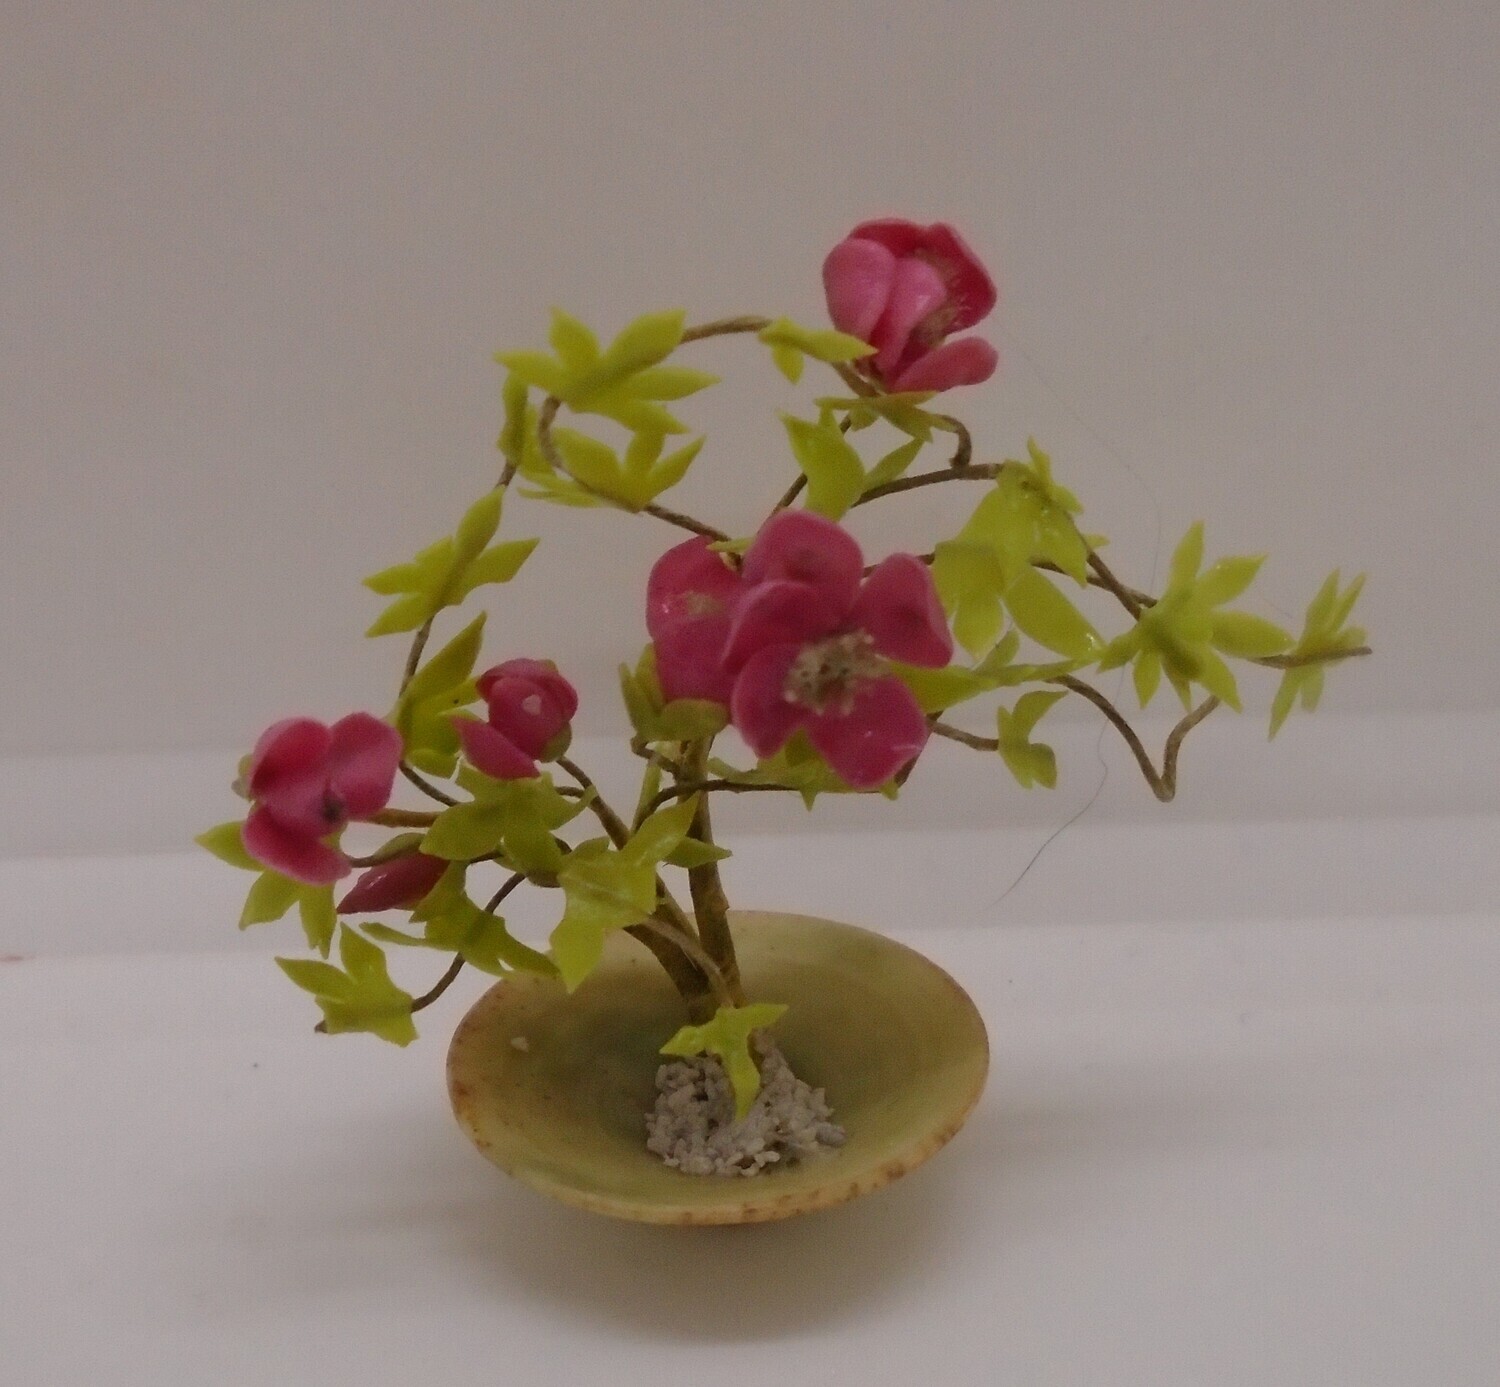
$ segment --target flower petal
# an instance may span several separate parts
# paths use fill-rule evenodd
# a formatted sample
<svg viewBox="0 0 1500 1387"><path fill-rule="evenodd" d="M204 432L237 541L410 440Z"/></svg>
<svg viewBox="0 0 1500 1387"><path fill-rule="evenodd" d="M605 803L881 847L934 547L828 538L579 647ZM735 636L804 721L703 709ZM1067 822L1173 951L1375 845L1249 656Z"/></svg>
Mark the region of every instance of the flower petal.
<svg viewBox="0 0 1500 1387"><path fill-rule="evenodd" d="M903 368L895 380L887 383L892 392L924 391L942 391L956 386L982 383L993 375L998 365L998 351L989 343L980 338L970 337L947 342L932 351L919 356Z"/></svg>
<svg viewBox="0 0 1500 1387"><path fill-rule="evenodd" d="M730 707L733 725L758 757L772 756L808 718L809 711L786 697L786 678L801 649L797 644L765 647L753 656L736 679Z"/></svg>
<svg viewBox="0 0 1500 1387"><path fill-rule="evenodd" d="M896 271L896 257L887 249L871 240L849 238L836 245L824 260L822 272L829 317L839 330L868 342L888 302Z"/></svg>
<svg viewBox="0 0 1500 1387"><path fill-rule="evenodd" d="M946 666L951 660L955 646L928 566L911 554L893 554L878 564L865 579L851 614L851 622L871 635L878 653L909 664L935 668Z"/></svg>
<svg viewBox="0 0 1500 1387"><path fill-rule="evenodd" d="M777 512L762 527L743 560L742 577L748 587L783 578L815 589L818 595L818 606L829 629L843 621L854 601L863 571L863 556L857 541L837 523L811 511L787 509Z"/></svg>
<svg viewBox="0 0 1500 1387"><path fill-rule="evenodd" d="M540 775L536 763L503 734L485 723L470 717L457 717L452 720L467 759L476 769L496 779L529 779Z"/></svg>
<svg viewBox="0 0 1500 1387"><path fill-rule="evenodd" d="M567 707L556 700L551 690L526 675L502 675L487 681L484 691L490 725L508 739L526 755L539 758L552 740L569 724Z"/></svg>
<svg viewBox="0 0 1500 1387"><path fill-rule="evenodd" d="M505 677L519 677L528 679L540 686L560 711L564 722L572 719L578 709L578 696L574 687L558 670L554 661L516 658L501 663L478 677L476 685L482 698L488 699L488 687L494 680Z"/></svg>
<svg viewBox="0 0 1500 1387"><path fill-rule="evenodd" d="M732 681L719 663L729 634L731 607L742 586L740 577L703 538L695 538L666 552L653 567L647 587L647 625L655 647L658 674L666 699L703 698L727 704Z"/></svg>
<svg viewBox="0 0 1500 1387"><path fill-rule="evenodd" d="M242 830L242 841L247 852L270 869L309 885L329 884L347 875L352 870L342 854L318 838L289 830L260 805L250 811Z"/></svg>
<svg viewBox="0 0 1500 1387"><path fill-rule="evenodd" d="M314 719L294 718L277 723L262 734L252 755L246 782L249 797L272 814L286 833L317 839L342 826L345 819L342 801L330 793L327 760L332 737L328 728Z"/></svg>
<svg viewBox="0 0 1500 1387"><path fill-rule="evenodd" d="M341 719L331 726L328 771L330 787L349 817L363 818L378 812L389 800L403 748L401 735L387 723L367 713L358 712Z"/></svg>
<svg viewBox="0 0 1500 1387"><path fill-rule="evenodd" d="M920 753L930 732L927 721L910 690L894 676L870 681L855 692L853 705L847 713L829 711L808 716L806 726L810 740L831 767L854 789L873 789L885 783Z"/></svg>
<svg viewBox="0 0 1500 1387"><path fill-rule="evenodd" d="M768 646L789 644L800 646L808 641L831 633L839 624L839 618L830 619L827 608L816 589L807 584L788 580L772 580L755 585L741 602L733 620L722 656L722 667L732 674L738 672L752 656Z"/></svg>
<svg viewBox="0 0 1500 1387"><path fill-rule="evenodd" d="M953 332L963 331L979 322L993 310L998 296L995 283L978 257L951 225L938 223L926 228L918 254L929 261L944 279L951 316L948 331Z"/></svg>
<svg viewBox="0 0 1500 1387"><path fill-rule="evenodd" d="M946 285L938 271L924 261L913 259L898 260L889 301L870 341L878 350L873 363L882 376L894 374L906 353L913 332L920 323L945 305L947 297Z"/></svg>
<svg viewBox="0 0 1500 1387"><path fill-rule="evenodd" d="M365 870L337 906L340 913L379 912L413 907L429 893L449 865L443 860L415 851Z"/></svg>
<svg viewBox="0 0 1500 1387"><path fill-rule="evenodd" d="M911 255L923 244L925 233L920 225L907 219L896 218L873 219L856 226L850 234L850 238L871 241L883 246L895 256L899 257Z"/></svg>

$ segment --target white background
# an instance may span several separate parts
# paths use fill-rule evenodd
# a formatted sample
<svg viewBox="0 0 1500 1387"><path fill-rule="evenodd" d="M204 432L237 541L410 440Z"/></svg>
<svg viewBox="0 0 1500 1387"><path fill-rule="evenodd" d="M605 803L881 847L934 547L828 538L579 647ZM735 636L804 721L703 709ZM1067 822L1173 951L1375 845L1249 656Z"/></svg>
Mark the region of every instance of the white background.
<svg viewBox="0 0 1500 1387"><path fill-rule="evenodd" d="M1005 297L991 325L1006 359L996 383L947 397L972 423L981 457L1015 455L1030 432L1051 449L1125 573L1143 584L1188 521L1207 517L1212 551L1270 550L1263 611L1295 618L1328 568L1371 573L1365 616L1380 658L1332 682L1332 711L1494 710L1500 686L1493 523L1500 510L1500 15L1491 3L1124 3L606 4L6 4L0 41L0 420L1 752L241 749L275 716L386 707L400 651L357 636L379 608L357 579L440 535L495 471L500 347L542 343L550 304L565 305L609 331L646 308L685 306L696 319L750 310L821 320L820 257L856 220L885 213L954 221L994 267ZM518 584L496 597L495 654L552 654L584 691L584 732L622 728L612 670L640 648L643 572L674 533L645 518L516 504L505 529L547 540ZM684 410L710 437L684 501L733 530L749 530L791 472L775 409L803 405L750 342L705 345L694 357L729 380ZM977 499L929 492L858 525L873 549L928 546Z"/></svg>
<svg viewBox="0 0 1500 1387"><path fill-rule="evenodd" d="M1493 530L1500 507L1500 13L1490 1L1020 0L1016 3L210 4L0 0L0 1189L0 1379L30 1384L498 1381L839 1380L1145 1387L1492 1387L1497 1380L1500 859L1500 671ZM1371 573L1363 614L1378 655L1331 678L1324 711L1264 746L1265 683L1243 680L1253 718L1215 717L1189 743L1180 801L1162 809L1085 709L1059 727L1060 789L1023 796L991 760L940 746L901 802L835 803L812 818L763 796L725 805L735 901L842 917L908 937L965 982L990 1024L996 1068L972 1126L925 1172L847 1210L777 1228L691 1239L573 1216L498 1178L447 1125L441 1038L479 986L463 977L409 1051L323 1039L267 955L298 948L296 926L232 931L245 879L182 847L191 833L232 813L232 762L274 717L388 707L402 643L358 640L378 606L357 580L443 533L495 472L500 347L541 343L553 303L610 330L650 307L821 317L820 258L855 221L882 213L956 222L1001 279L1000 378L949 397L990 459L1040 439L1128 578L1147 586L1182 528L1205 516L1213 552L1270 549L1260 610L1292 623L1329 567ZM505 531L547 541L494 606L492 655L553 655L584 692L580 756L624 793L613 666L640 649L643 574L673 533L645 518L515 504ZM775 410L802 406L752 343L728 342L694 356L729 379L683 411L710 439L682 501L731 530L750 528L790 473ZM930 545L976 499L927 492L856 522L871 551ZM555 919L548 898L517 900L516 927L539 938ZM414 992L431 983L426 959L397 960Z"/></svg>

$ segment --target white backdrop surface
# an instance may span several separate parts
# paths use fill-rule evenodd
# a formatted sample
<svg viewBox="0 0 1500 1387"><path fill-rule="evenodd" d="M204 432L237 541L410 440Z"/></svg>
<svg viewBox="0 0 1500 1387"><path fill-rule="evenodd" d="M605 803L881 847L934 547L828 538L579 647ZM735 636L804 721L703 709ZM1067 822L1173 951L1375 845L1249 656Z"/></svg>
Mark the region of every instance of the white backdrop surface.
<svg viewBox="0 0 1500 1387"><path fill-rule="evenodd" d="M859 4L276 4L213 6L146 0L90 5L5 4L0 22L0 505L0 752L40 754L240 748L274 716L386 706L397 651L356 637L375 610L357 578L439 535L495 468L499 347L542 341L549 305L565 305L609 329L647 308L682 304L697 318L753 310L820 319L820 256L856 219L891 212L958 223L998 273L1003 375L948 399L972 422L981 456L1014 454L1034 432L1115 541L1119 567L1145 584L1164 545L1199 515L1219 550L1270 549L1265 610L1295 615L1327 568L1365 569L1377 660L1332 682L1331 707L1373 714L1494 710L1500 681L1495 605L1500 426L1500 12L1490 3L1151 3ZM503 602L504 653L552 654L585 691L584 731L619 730L613 666L640 647L643 571L672 534L647 519L516 505L506 528L548 540ZM699 357L739 381L686 406L710 441L685 497L731 529L749 529L790 469L773 411L803 402L748 343L719 343ZM871 547L926 544L974 500L923 493L906 514L861 519Z"/></svg>

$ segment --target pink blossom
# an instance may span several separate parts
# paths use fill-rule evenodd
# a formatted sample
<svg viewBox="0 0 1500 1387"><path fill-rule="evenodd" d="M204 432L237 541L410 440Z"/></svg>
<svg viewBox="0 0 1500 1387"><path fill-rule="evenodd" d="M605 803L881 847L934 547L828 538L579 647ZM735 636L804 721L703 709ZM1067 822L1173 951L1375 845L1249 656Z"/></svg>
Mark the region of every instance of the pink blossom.
<svg viewBox="0 0 1500 1387"><path fill-rule="evenodd" d="M344 877L351 869L340 851L325 841L353 819L368 818L386 807L402 752L401 736L391 727L369 713L354 713L329 726L305 717L278 722L261 735L250 759L245 784L253 806L242 831L246 851L270 868L308 884L323 885Z"/></svg>
<svg viewBox="0 0 1500 1387"><path fill-rule="evenodd" d="M576 691L551 662L529 659L511 659L483 673L477 681L478 691L488 706L485 722L466 717L454 721L467 758L479 771L498 779L532 778L539 774L537 761L560 755L565 748L570 723L579 706Z"/></svg>
<svg viewBox="0 0 1500 1387"><path fill-rule="evenodd" d="M861 223L828 254L822 270L829 314L836 327L876 347L875 354L856 363L858 368L889 391L940 391L989 379L998 365L998 353L988 341L975 337L947 340L982 320L995 305L998 291L983 265L950 225L939 223L926 227L898 218Z"/></svg>
<svg viewBox="0 0 1500 1387"><path fill-rule="evenodd" d="M667 700L704 699L728 705L733 681L720 660L729 631L731 612L743 586L740 576L704 538L694 538L667 551L653 566L647 585L647 626L654 645L658 677Z"/></svg>
<svg viewBox="0 0 1500 1387"><path fill-rule="evenodd" d="M371 867L364 871L338 905L339 912L348 914L412 908L430 892L449 865L445 860L413 851Z"/></svg>
<svg viewBox="0 0 1500 1387"><path fill-rule="evenodd" d="M840 525L808 511L785 510L765 523L735 575L698 540L671 550L655 567L648 613L665 693L691 686L699 696L727 702L734 725L759 757L773 755L800 728L842 779L859 790L877 787L915 758L927 741L928 725L913 695L891 670L890 660L937 668L952 659L953 643L926 564L910 554L892 554L865 576L860 546Z"/></svg>

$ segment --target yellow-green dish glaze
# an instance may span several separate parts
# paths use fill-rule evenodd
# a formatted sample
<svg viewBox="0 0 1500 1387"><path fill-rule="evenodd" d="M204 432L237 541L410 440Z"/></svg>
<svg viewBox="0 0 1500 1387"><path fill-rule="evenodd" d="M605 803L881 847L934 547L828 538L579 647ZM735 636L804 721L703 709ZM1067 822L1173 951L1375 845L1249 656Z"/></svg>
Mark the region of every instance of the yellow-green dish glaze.
<svg viewBox="0 0 1500 1387"><path fill-rule="evenodd" d="M829 1207L883 1186L924 1162L956 1134L980 1096L988 1069L987 1035L975 1005L951 977L912 949L863 929L797 915L737 911L730 916L750 1000L785 1002L791 1008L773 1032L797 1075L826 1090L835 1118L849 1134L843 1149L798 1165L749 1178L687 1176L667 1167L645 1149L645 1115L654 1101L660 1047L683 1022L682 1005L653 958L629 937L612 936L602 965L569 997L557 981L524 974L495 986L469 1011L453 1037L448 1060L449 1089L458 1120L482 1153L507 1173L569 1205L629 1220L682 1226L772 1221Z"/></svg>

